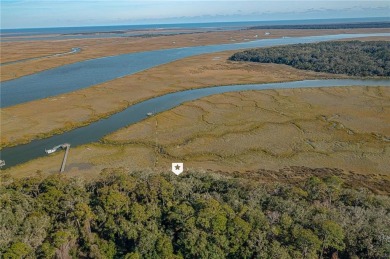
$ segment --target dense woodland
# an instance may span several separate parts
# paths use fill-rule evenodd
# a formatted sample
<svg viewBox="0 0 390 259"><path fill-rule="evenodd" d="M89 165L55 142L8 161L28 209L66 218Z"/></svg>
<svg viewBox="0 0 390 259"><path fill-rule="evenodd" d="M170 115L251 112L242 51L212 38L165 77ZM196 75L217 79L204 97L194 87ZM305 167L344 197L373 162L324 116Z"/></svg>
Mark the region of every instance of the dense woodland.
<svg viewBox="0 0 390 259"><path fill-rule="evenodd" d="M229 175L207 172L187 172L177 176L171 173L129 172L120 168L104 170L99 179L87 182L79 178L68 179L62 175L54 175L47 178L40 177L18 180L3 176L0 192L0 258L193 258L369 258L390 258L390 197L376 195L365 189L348 189L339 177L329 174L325 177L310 177L298 184L264 183L253 177L244 178L241 174Z"/></svg>
<svg viewBox="0 0 390 259"><path fill-rule="evenodd" d="M390 22L386 22L384 21L382 22L365 22L345 23L341 23L319 24L301 24L291 25L293 24L287 25L268 25L254 26L247 29L346 29L367 28L390 28Z"/></svg>
<svg viewBox="0 0 390 259"><path fill-rule="evenodd" d="M346 42L326 42L307 44L300 44L266 48L252 49L236 53L230 57L230 60L237 61L247 61L265 63L285 64L300 69L339 74L346 74L352 76L390 76L390 42L382 41L370 42L348 41Z"/></svg>

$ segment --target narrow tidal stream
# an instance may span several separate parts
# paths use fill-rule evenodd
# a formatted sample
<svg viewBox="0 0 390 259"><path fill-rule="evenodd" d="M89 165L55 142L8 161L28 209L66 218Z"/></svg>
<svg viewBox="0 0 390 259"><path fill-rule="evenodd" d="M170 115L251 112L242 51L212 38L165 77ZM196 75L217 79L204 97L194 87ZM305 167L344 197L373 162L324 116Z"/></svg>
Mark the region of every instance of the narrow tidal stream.
<svg viewBox="0 0 390 259"><path fill-rule="evenodd" d="M308 80L279 83L241 85L221 86L182 91L168 94L150 99L131 106L123 111L84 127L75 129L65 133L48 138L39 140L35 140L27 144L4 149L0 151L0 159L5 160L6 164L5 168L11 167L28 161L46 155L45 150L64 143L70 143L72 147L99 141L102 137L128 125L133 124L147 118L147 113L151 112L155 114L168 110L185 102L195 100L210 95L231 92L251 90L277 89L288 88L328 87L345 86L390 86L390 80L366 80L344 79L336 79L332 80Z"/></svg>
<svg viewBox="0 0 390 259"><path fill-rule="evenodd" d="M2 108L26 102L49 97L70 92L102 83L121 77L133 74L150 68L195 55L231 50L235 50L259 47L267 47L292 44L317 42L342 39L372 36L390 36L390 33L379 33L375 34L345 34L302 37L267 39L237 43L178 48L133 53L87 60L47 70L34 74L3 82L0 84L1 98L0 106Z"/></svg>

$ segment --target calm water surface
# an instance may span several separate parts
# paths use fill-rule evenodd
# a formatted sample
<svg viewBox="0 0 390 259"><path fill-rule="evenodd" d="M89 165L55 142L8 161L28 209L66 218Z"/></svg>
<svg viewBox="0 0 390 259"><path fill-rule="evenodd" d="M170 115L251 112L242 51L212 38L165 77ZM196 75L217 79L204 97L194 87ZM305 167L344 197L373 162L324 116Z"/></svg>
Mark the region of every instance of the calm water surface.
<svg viewBox="0 0 390 259"><path fill-rule="evenodd" d="M390 80L352 80L346 79L344 80L309 80L280 83L241 85L223 86L190 90L167 94L162 96L150 99L132 106L123 111L84 127L73 130L60 135L56 135L46 139L36 140L31 143L1 150L0 155L1 159L5 160L7 167L13 166L46 155L44 150L63 143L69 143L74 147L80 145L98 141L104 136L128 125L141 121L147 117L146 113L151 112L157 113L165 111L177 106L184 102L215 94L238 91L289 88L322 87L345 86L390 86Z"/></svg>
<svg viewBox="0 0 390 259"><path fill-rule="evenodd" d="M390 33L383 33L379 34L345 34L321 36L302 37L292 38L267 39L248 42L192 47L150 51L112 56L83 61L48 70L42 72L1 83L0 87L1 95L1 100L0 107L6 107L26 102L53 96L74 91L80 89L85 88L144 70L190 56L229 50L235 50L258 47L265 47L281 45L303 43L308 43L368 36L390 36Z"/></svg>

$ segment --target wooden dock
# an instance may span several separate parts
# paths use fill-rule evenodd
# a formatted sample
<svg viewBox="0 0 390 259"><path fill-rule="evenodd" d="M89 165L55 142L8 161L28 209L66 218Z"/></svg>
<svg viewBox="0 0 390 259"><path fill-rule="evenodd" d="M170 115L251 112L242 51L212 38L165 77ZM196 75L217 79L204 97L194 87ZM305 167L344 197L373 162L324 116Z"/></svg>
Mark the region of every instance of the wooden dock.
<svg viewBox="0 0 390 259"><path fill-rule="evenodd" d="M64 155L60 170L60 172L64 172L67 159L70 147L70 144L64 144L63 143L62 148L65 149L65 155Z"/></svg>

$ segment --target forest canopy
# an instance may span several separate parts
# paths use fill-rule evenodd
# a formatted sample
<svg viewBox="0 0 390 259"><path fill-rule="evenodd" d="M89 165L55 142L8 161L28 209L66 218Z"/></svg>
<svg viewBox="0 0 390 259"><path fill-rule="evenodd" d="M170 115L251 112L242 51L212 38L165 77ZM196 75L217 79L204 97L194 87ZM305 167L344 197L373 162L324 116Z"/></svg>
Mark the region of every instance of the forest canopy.
<svg viewBox="0 0 390 259"><path fill-rule="evenodd" d="M251 49L236 53L229 58L231 61L245 61L265 63L285 64L299 69L338 74L346 74L352 76L390 76L390 42L382 41L372 41L368 42L354 41L349 41L345 42L327 42L304 44L299 44L267 48Z"/></svg>
<svg viewBox="0 0 390 259"><path fill-rule="evenodd" d="M266 25L254 26L247 28L250 29L317 29L315 30L322 29L341 29L364 28L390 28L390 22L383 21L381 22L364 22L346 23L342 23L320 24L299 24L293 25L295 24L275 25Z"/></svg>
<svg viewBox="0 0 390 259"><path fill-rule="evenodd" d="M258 181L255 175L245 177L208 172L186 172L178 177L170 173L130 172L122 168L104 170L99 179L87 182L79 178L67 178L58 174L46 178L38 177L18 180L4 178L0 190L0 258L103 258L319 258L388 258L390 251L390 197L376 195L365 189L352 189L345 186L340 178L329 173L322 178L314 176L298 184L266 183Z"/></svg>

